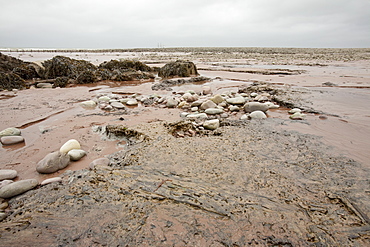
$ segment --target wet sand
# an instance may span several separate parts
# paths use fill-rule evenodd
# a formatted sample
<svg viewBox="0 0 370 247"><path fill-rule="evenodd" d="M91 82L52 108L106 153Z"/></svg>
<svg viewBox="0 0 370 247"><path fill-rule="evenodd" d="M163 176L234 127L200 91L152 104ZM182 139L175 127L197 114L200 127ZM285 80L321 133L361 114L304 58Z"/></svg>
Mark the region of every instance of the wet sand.
<svg viewBox="0 0 370 247"><path fill-rule="evenodd" d="M78 171L83 179L75 184L65 184L50 199L72 193L75 201L81 187L98 174L84 170L93 159L108 155L112 157L127 157L127 149L122 140L110 140L93 130L93 126L104 126L110 124L122 124L139 130L151 137L152 142L131 152L137 159L131 160L132 165L123 168L118 166L106 174L101 170L101 176L113 186L102 189L101 194L114 193L117 186L127 195L126 199L117 194L124 206L132 209L133 218L115 208L114 201L103 205L112 214L106 217L112 220L118 215L133 225L125 227L119 220L120 227L115 234L126 232L127 242L98 233L99 229L93 226L89 228L102 243L156 245L161 242L168 245L220 244L227 245L252 243L308 246L310 237L305 235L305 231L310 232L313 244L319 242L330 245L342 243L355 246L368 243L367 217L370 213L368 195L369 188L367 179L370 166L370 112L368 108L370 101L370 60L359 59L350 61L317 59L305 60L283 56L280 64L274 59L236 59L235 54L210 57L179 52L174 54L175 58L191 58L196 63L200 74L215 79L200 85L191 84L173 87L174 92L190 90L200 91L203 85L210 86L214 94L229 91L237 91L239 86L248 85L255 81L272 83L277 87L291 92L297 104L314 109L318 113L307 113L307 120L293 121L289 119L288 109L283 107L268 111L269 120L243 127L223 127L223 137L199 137L191 139L173 139L163 128L163 123L180 120L180 110L146 106L130 107L127 111L107 113L99 109L89 110L79 107L79 102L91 99L102 94L152 94L169 95L173 92L151 90L152 82L126 84L121 86L114 83L68 88L22 90L15 94L11 92L0 92L0 129L11 127L20 127L26 140L25 144L0 147L0 168L16 169L19 174L18 179L35 178L42 182L45 178L63 175L66 170ZM40 175L35 170L35 164L47 154L56 150L66 141L73 138L79 140L88 154L80 161L74 162L65 169L50 175ZM66 198L63 203L71 204L71 214L66 215L78 231L85 231L84 224L97 219L99 226L107 227L107 223L96 214L101 207L84 200L86 210ZM157 66L170 58L171 53L62 54L80 59L85 58L97 64L112 58L139 58ZM8 222L23 219L14 213L23 208L16 205L25 204L34 219L33 224L40 228L45 215L32 215L34 202L29 202L24 196L14 200L13 213ZM46 243L73 244L72 237L63 229L58 239L53 239L54 230L42 231ZM11 52L5 54L15 56L27 61L36 61L53 57L55 53L19 53ZM31 192L33 199L42 205L49 205L52 209L46 211L50 214L64 212L56 208L57 204L48 204L37 197L37 192L47 196L51 192L45 187ZM346 239L353 226L364 228L365 233L359 233L360 229L356 228L357 241ZM87 234L82 234L75 243L92 245ZM89 188L89 193L94 194L94 198L104 198L95 187ZM36 232L28 228L20 239L26 239ZM61 227L56 218L50 217L49 226ZM165 179L172 180L167 182L154 194L155 186ZM324 82L335 83L336 87L323 87ZM86 212L85 219L71 215ZM231 116L231 120L239 119L241 112ZM6 236L6 243L12 243L11 234ZM351 204L361 212L351 211ZM275 239L263 239L263 236L274 236ZM183 231L184 235L178 236L174 233ZM337 196L346 190L345 197ZM187 199L182 198L184 193L189 195ZM247 163L253 163L256 170L252 167ZM145 224L139 222L145 218Z"/></svg>

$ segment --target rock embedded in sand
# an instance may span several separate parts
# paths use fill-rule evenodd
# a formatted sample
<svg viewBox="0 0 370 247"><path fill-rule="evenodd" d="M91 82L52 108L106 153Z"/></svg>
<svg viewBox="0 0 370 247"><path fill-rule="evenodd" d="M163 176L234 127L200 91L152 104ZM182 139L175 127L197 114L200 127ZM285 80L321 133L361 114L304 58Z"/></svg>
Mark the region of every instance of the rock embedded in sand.
<svg viewBox="0 0 370 247"><path fill-rule="evenodd" d="M298 108L294 108L290 110L289 109L288 113L293 114L297 113L297 112L301 113L302 111L302 110Z"/></svg>
<svg viewBox="0 0 370 247"><path fill-rule="evenodd" d="M208 100L204 102L200 105L200 109L205 110L209 108L215 108L218 106L213 102L214 101Z"/></svg>
<svg viewBox="0 0 370 247"><path fill-rule="evenodd" d="M208 117L206 113L191 113L193 114L189 114L185 117L190 118L206 118Z"/></svg>
<svg viewBox="0 0 370 247"><path fill-rule="evenodd" d="M53 86L53 84L49 83L41 82L43 83L37 83L36 87L39 88L52 88Z"/></svg>
<svg viewBox="0 0 370 247"><path fill-rule="evenodd" d="M17 171L15 170L7 169L3 169L1 170L0 171L0 182L1 180L5 180L14 179L16 176L17 178Z"/></svg>
<svg viewBox="0 0 370 247"><path fill-rule="evenodd" d="M301 120L305 119L305 116L307 115L300 113L302 112L298 112L294 113L292 116L291 114L289 118L293 120Z"/></svg>
<svg viewBox="0 0 370 247"><path fill-rule="evenodd" d="M110 97L106 96L102 96L98 98L98 101L101 102L109 102L110 101Z"/></svg>
<svg viewBox="0 0 370 247"><path fill-rule="evenodd" d="M0 189L0 198L10 198L23 193L34 188L38 185L38 181L35 179L26 179L28 180L23 180L12 183L5 186Z"/></svg>
<svg viewBox="0 0 370 247"><path fill-rule="evenodd" d="M21 136L4 136L0 138L0 142L4 145L11 145L19 143L24 142L24 138Z"/></svg>
<svg viewBox="0 0 370 247"><path fill-rule="evenodd" d="M96 159L89 164L89 168L92 169L94 169L99 166L108 166L110 164L110 160L109 159L104 157L105 158L102 158Z"/></svg>
<svg viewBox="0 0 370 247"><path fill-rule="evenodd" d="M138 105L138 101L135 99L131 99L127 101L126 104L126 105L130 106L134 106Z"/></svg>
<svg viewBox="0 0 370 247"><path fill-rule="evenodd" d="M179 101L173 98L171 98L167 99L166 107L167 106L169 108L175 108L179 103Z"/></svg>
<svg viewBox="0 0 370 247"><path fill-rule="evenodd" d="M202 93L203 95L212 94L212 92L211 87L207 86L203 86L202 89Z"/></svg>
<svg viewBox="0 0 370 247"><path fill-rule="evenodd" d="M0 137L5 136L20 136L21 134L21 130L17 128L12 127L10 128L5 129L0 132Z"/></svg>
<svg viewBox="0 0 370 247"><path fill-rule="evenodd" d="M217 94L213 96L210 100L214 102L215 104L219 104L223 102L224 100L224 99L221 95Z"/></svg>
<svg viewBox="0 0 370 247"><path fill-rule="evenodd" d="M189 61L178 60L178 61L169 63L164 66L159 70L158 75L159 77L166 78L178 76L181 77L189 77L193 75L198 75L197 69L194 63Z"/></svg>
<svg viewBox="0 0 370 247"><path fill-rule="evenodd" d="M118 102L113 102L112 101L111 106L118 109L124 109L125 107L122 103Z"/></svg>
<svg viewBox="0 0 370 247"><path fill-rule="evenodd" d="M69 152L70 150L75 149L81 149L80 143L76 140L74 139L70 139L72 140L68 140L65 144L63 144L59 151L62 153L66 153L65 154Z"/></svg>
<svg viewBox="0 0 370 247"><path fill-rule="evenodd" d="M53 177L55 178L50 178L43 181L42 181L40 185L42 185L42 186L47 184L59 182L62 182L62 178L60 177Z"/></svg>
<svg viewBox="0 0 370 247"><path fill-rule="evenodd" d="M211 115L215 115L220 114L224 112L224 110L217 108L209 108L205 110L205 113Z"/></svg>
<svg viewBox="0 0 370 247"><path fill-rule="evenodd" d="M81 107L88 108L93 108L97 106L95 105L97 105L95 101L91 100L89 100L87 101L81 102L80 105Z"/></svg>
<svg viewBox="0 0 370 247"><path fill-rule="evenodd" d="M59 152L60 151L55 151L57 152L50 153L44 157L41 161L39 161L36 168L37 172L42 173L46 173L46 174L55 172L68 166L68 165L70 161L70 157L68 154Z"/></svg>
<svg viewBox="0 0 370 247"><path fill-rule="evenodd" d="M208 120L203 123L203 127L206 129L210 130L214 130L218 128L220 125L220 123L218 119L211 119L213 120Z"/></svg>
<svg viewBox="0 0 370 247"><path fill-rule="evenodd" d="M67 154L70 156L70 160L75 161L77 161L84 157L86 154L86 152L84 150L80 149L74 149L70 150Z"/></svg>
<svg viewBox="0 0 370 247"><path fill-rule="evenodd" d="M262 111L253 111L253 112L249 114L249 117L252 119L263 119L267 118L266 114Z"/></svg>
<svg viewBox="0 0 370 247"><path fill-rule="evenodd" d="M239 96L241 97L238 97L226 99L226 102L233 105L240 105L244 104L246 100L244 99L246 98Z"/></svg>
<svg viewBox="0 0 370 247"><path fill-rule="evenodd" d="M269 109L269 105L263 103L257 102L249 102L244 105L244 110L247 114L248 113L255 111L261 111L265 112Z"/></svg>

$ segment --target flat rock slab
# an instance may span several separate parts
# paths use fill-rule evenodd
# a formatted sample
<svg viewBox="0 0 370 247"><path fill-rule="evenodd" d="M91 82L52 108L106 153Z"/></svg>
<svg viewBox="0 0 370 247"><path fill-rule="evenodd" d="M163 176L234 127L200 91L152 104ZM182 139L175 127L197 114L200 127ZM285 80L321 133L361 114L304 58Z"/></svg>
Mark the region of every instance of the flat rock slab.
<svg viewBox="0 0 370 247"><path fill-rule="evenodd" d="M11 145L24 142L25 141L23 137L21 136L4 136L0 138L0 142L4 145Z"/></svg>

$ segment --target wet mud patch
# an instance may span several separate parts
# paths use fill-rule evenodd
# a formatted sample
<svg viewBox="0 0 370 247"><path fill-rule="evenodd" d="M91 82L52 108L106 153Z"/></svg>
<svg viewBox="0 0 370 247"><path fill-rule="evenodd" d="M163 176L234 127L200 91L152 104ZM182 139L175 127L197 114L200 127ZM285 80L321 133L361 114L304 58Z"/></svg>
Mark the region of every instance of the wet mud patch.
<svg viewBox="0 0 370 247"><path fill-rule="evenodd" d="M111 166L65 173L62 184L51 184L17 197L10 200L9 218L0 223L2 243L10 245L17 239L17 243L45 244L49 246L66 245L72 246L91 245L173 245L177 246L212 245L241 246L261 244L267 246L361 246L370 244L370 229L368 219L370 202L366 191L370 190L369 171L346 157L329 155L330 148L320 143L318 138L296 132L280 130L277 126L284 123L278 119L266 119L262 121L250 121L246 123L226 122L218 128L223 132L221 136L177 138L170 134L165 124L157 122L135 126L130 132L124 127L112 127L111 132L121 136L142 133L148 137L147 141L134 144L110 156ZM180 129L186 129L187 124L182 124Z"/></svg>

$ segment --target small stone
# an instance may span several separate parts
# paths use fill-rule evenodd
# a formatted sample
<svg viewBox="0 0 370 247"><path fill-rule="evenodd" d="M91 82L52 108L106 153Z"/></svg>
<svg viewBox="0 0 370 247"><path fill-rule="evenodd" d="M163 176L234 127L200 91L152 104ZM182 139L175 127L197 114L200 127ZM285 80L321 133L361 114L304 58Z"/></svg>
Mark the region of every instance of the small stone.
<svg viewBox="0 0 370 247"><path fill-rule="evenodd" d="M95 108L97 104L96 103L96 102L92 100L87 100L89 101L84 101L80 103L80 106L84 108Z"/></svg>
<svg viewBox="0 0 370 247"><path fill-rule="evenodd" d="M215 104L219 104L223 102L224 100L224 99L221 95L217 94L218 95L214 95L210 100L212 100Z"/></svg>
<svg viewBox="0 0 370 247"><path fill-rule="evenodd" d="M204 101L200 100L196 100L198 101L195 101L191 103L191 107L197 107L201 105Z"/></svg>
<svg viewBox="0 0 370 247"><path fill-rule="evenodd" d="M211 87L207 86L203 86L202 89L202 93L203 95L212 94L212 92Z"/></svg>
<svg viewBox="0 0 370 247"><path fill-rule="evenodd" d="M289 109L288 113L293 114L298 113L296 112L301 113L302 111L302 110L298 108L294 108L290 110Z"/></svg>
<svg viewBox="0 0 370 247"><path fill-rule="evenodd" d="M5 186L11 183L13 183L13 181L11 180L4 180L0 182L0 188Z"/></svg>
<svg viewBox="0 0 370 247"><path fill-rule="evenodd" d="M249 114L243 114L240 118L240 120L245 120L249 119Z"/></svg>
<svg viewBox="0 0 370 247"><path fill-rule="evenodd" d="M7 216L7 213L3 212L0 212L0 221L4 220Z"/></svg>
<svg viewBox="0 0 370 247"><path fill-rule="evenodd" d="M226 113L223 113L219 116L222 118L228 118L230 116Z"/></svg>
<svg viewBox="0 0 370 247"><path fill-rule="evenodd" d="M186 112L182 112L180 115L180 117L184 118L188 115L190 114Z"/></svg>
<svg viewBox="0 0 370 247"><path fill-rule="evenodd" d="M0 211L2 211L6 209L9 205L8 202L5 201L5 202L0 203Z"/></svg>
<svg viewBox="0 0 370 247"><path fill-rule="evenodd" d="M138 101L135 99L131 99L127 101L126 104L126 105L130 106L134 106L138 105Z"/></svg>
<svg viewBox="0 0 370 247"><path fill-rule="evenodd" d="M297 112L292 115L290 115L290 119L295 120L301 120L305 119L305 117L306 115L299 112Z"/></svg>
<svg viewBox="0 0 370 247"><path fill-rule="evenodd" d="M253 111L253 112L249 114L249 117L252 119L262 119L267 118L267 117L263 111Z"/></svg>
<svg viewBox="0 0 370 247"><path fill-rule="evenodd" d="M271 109L277 109L281 106L275 104L271 102L265 102L264 104L268 106L270 110Z"/></svg>
<svg viewBox="0 0 370 247"><path fill-rule="evenodd" d="M107 158L98 158L100 159L96 159L89 164L89 168L91 169L95 169L95 167L100 166L108 166L110 164L110 160Z"/></svg>
<svg viewBox="0 0 370 247"><path fill-rule="evenodd" d="M199 108L197 107L192 107L191 110L193 112L195 112L199 110Z"/></svg>
<svg viewBox="0 0 370 247"><path fill-rule="evenodd" d="M50 178L43 181L41 183L42 186L47 184L59 182L62 182L62 178L60 177L53 177L55 178Z"/></svg>
<svg viewBox="0 0 370 247"><path fill-rule="evenodd" d="M205 110L205 113L210 115L214 115L223 113L224 111L224 110L217 108L209 108Z"/></svg>
<svg viewBox="0 0 370 247"><path fill-rule="evenodd" d="M79 160L86 155L86 152L84 150L80 149L74 149L70 150L67 154L70 156L70 160L74 161L78 161Z"/></svg>
<svg viewBox="0 0 370 247"><path fill-rule="evenodd" d="M254 92L250 94L251 97L255 97L258 96L258 93Z"/></svg>
<svg viewBox="0 0 370 247"><path fill-rule="evenodd" d="M0 142L4 145L11 145L19 143L24 142L24 138L21 136L4 136L0 138Z"/></svg>
<svg viewBox="0 0 370 247"><path fill-rule="evenodd" d="M0 132L0 137L5 136L19 136L21 135L21 131L20 129L11 127L12 128L9 128L5 129Z"/></svg>
<svg viewBox="0 0 370 247"><path fill-rule="evenodd" d="M28 180L23 180L12 183L5 186L0 189L0 198L10 198L23 193L27 191L32 189L38 185L38 181L35 179L26 179Z"/></svg>
<svg viewBox="0 0 370 247"><path fill-rule="evenodd" d="M179 101L173 98L169 98L167 101L166 106L169 108L173 108L177 107L177 106L179 103Z"/></svg>
<svg viewBox="0 0 370 247"><path fill-rule="evenodd" d="M15 170L7 169L3 169L1 170L0 171L0 181L3 180L10 180L15 178L16 176L17 178L17 171Z"/></svg>
<svg viewBox="0 0 370 247"><path fill-rule="evenodd" d="M246 98L239 96L241 97L238 97L226 99L226 102L233 105L240 105L244 104L246 100L244 99Z"/></svg>
<svg viewBox="0 0 370 247"><path fill-rule="evenodd" d="M229 107L229 110L232 112L239 111L240 109L238 106L232 105Z"/></svg>
<svg viewBox="0 0 370 247"><path fill-rule="evenodd" d="M185 101L182 101L178 104L178 108L189 108L190 105Z"/></svg>
<svg viewBox="0 0 370 247"><path fill-rule="evenodd" d="M217 119L211 119L213 120L208 120L203 123L203 127L206 129L210 130L214 130L218 128L220 124L219 120Z"/></svg>
<svg viewBox="0 0 370 247"><path fill-rule="evenodd" d="M250 112L257 111L261 111L265 112L269 109L269 105L263 103L257 102L249 102L244 105L244 111L248 113Z"/></svg>
<svg viewBox="0 0 370 247"><path fill-rule="evenodd" d="M207 118L208 117L206 113L193 113L195 114L191 114L187 115L187 118Z"/></svg>
<svg viewBox="0 0 370 247"><path fill-rule="evenodd" d="M109 102L110 101L110 97L106 96L102 96L98 98L98 101L101 102Z"/></svg>
<svg viewBox="0 0 370 247"><path fill-rule="evenodd" d="M53 86L53 84L49 83L37 83L36 87L39 88L52 88Z"/></svg>
<svg viewBox="0 0 370 247"><path fill-rule="evenodd" d="M203 102L200 107L200 109L205 110L209 108L216 108L217 106L213 101L209 100L208 100L204 102Z"/></svg>
<svg viewBox="0 0 370 247"><path fill-rule="evenodd" d="M74 139L70 139L72 140L68 140L65 144L63 144L59 151L62 153L66 153L65 154L69 152L70 150L75 149L81 149L80 143L76 140Z"/></svg>
<svg viewBox="0 0 370 247"><path fill-rule="evenodd" d="M113 101L110 105L115 108L120 109L124 109L125 107L122 103L115 101L114 103Z"/></svg>
<svg viewBox="0 0 370 247"><path fill-rule="evenodd" d="M70 161L70 156L65 153L63 153L56 151L57 152L50 153L45 156L41 161L39 161L36 168L37 172L42 173L52 173L64 168L67 167Z"/></svg>

